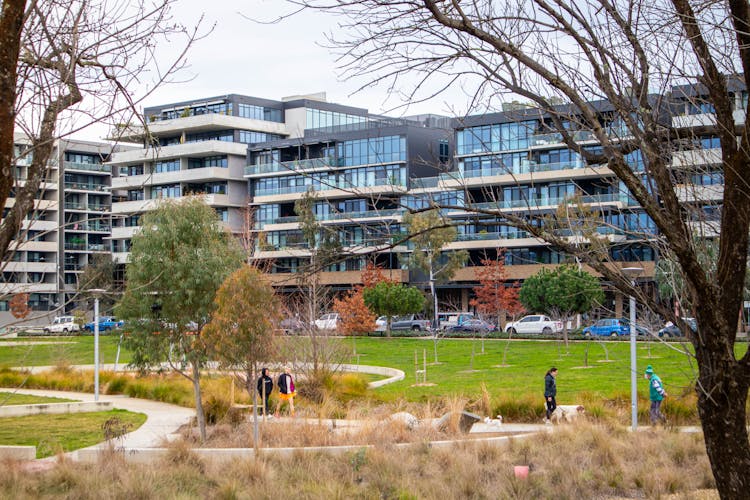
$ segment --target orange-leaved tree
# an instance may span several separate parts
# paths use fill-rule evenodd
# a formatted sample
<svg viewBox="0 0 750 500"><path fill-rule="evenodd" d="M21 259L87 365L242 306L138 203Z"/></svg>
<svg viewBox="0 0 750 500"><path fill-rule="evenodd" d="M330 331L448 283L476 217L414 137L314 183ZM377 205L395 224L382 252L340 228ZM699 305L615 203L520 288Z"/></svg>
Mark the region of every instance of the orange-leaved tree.
<svg viewBox="0 0 750 500"><path fill-rule="evenodd" d="M504 255L502 250L498 250L497 258L493 259L486 258L481 261L482 265L475 270L479 285L473 288L475 298L470 301L470 305L476 308L480 314L490 315L494 317L498 328L502 328L506 314L514 317L522 313L524 309L519 300L519 289L513 286L506 286L507 277L504 262Z"/></svg>
<svg viewBox="0 0 750 500"><path fill-rule="evenodd" d="M363 287L358 287L350 291L342 298L335 298L333 304L333 310L340 315L341 321L339 329L341 333L346 335L365 334L374 330L376 317L369 309L364 302L363 291Z"/></svg>
<svg viewBox="0 0 750 500"><path fill-rule="evenodd" d="M334 299L333 310L339 314L341 318L341 323L340 328L341 332L347 335L370 332L375 329L375 323L376 315L369 309L365 303L363 293L365 289L371 288L382 282L391 282L394 281L384 275L383 269L377 266L372 262L368 262L365 268L361 272L361 278L362 284L349 291L342 299Z"/></svg>
<svg viewBox="0 0 750 500"><path fill-rule="evenodd" d="M12 314L16 319L24 319L30 314L31 310L28 304L29 298L30 297L29 293L18 293L11 298L9 302L9 307Z"/></svg>
<svg viewBox="0 0 750 500"><path fill-rule="evenodd" d="M255 403L257 394L254 388L254 382L258 373L259 363L269 361L275 352L274 333L280 319L279 315L280 305L271 284L259 270L249 265L244 265L227 278L217 291L215 301L216 309L209 324L203 329L203 339L208 348L208 352L216 359L222 368L230 368L240 373L246 388Z"/></svg>

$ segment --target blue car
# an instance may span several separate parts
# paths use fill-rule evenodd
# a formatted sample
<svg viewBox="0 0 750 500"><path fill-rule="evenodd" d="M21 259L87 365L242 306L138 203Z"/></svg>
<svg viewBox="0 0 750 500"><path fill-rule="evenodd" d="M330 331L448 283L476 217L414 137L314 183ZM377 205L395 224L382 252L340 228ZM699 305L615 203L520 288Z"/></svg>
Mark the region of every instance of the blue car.
<svg viewBox="0 0 750 500"><path fill-rule="evenodd" d="M124 321L118 320L114 317L110 316L103 316L99 318L99 332L105 332L110 331L114 329L122 328L124 324ZM84 324L84 330L90 332L94 332L94 321Z"/></svg>
<svg viewBox="0 0 750 500"><path fill-rule="evenodd" d="M583 329L584 336L611 336L613 337L629 335L630 333L630 324L628 320L623 318L608 318L598 320L596 323ZM649 332L644 328L636 324L636 329L637 335L645 335Z"/></svg>

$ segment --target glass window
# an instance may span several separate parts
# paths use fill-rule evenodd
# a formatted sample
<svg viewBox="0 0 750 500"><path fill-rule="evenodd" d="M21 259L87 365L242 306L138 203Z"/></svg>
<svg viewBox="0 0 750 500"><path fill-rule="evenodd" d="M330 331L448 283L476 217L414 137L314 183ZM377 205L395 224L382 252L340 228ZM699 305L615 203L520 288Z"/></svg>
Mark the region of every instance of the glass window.
<svg viewBox="0 0 750 500"><path fill-rule="evenodd" d="M180 170L180 159L173 159L166 161L159 161L155 163L154 168L154 173L160 173L171 172Z"/></svg>
<svg viewBox="0 0 750 500"><path fill-rule="evenodd" d="M188 158L188 168L191 169L200 168L217 167L228 168L228 161L227 156L208 156L210 157L198 158Z"/></svg>

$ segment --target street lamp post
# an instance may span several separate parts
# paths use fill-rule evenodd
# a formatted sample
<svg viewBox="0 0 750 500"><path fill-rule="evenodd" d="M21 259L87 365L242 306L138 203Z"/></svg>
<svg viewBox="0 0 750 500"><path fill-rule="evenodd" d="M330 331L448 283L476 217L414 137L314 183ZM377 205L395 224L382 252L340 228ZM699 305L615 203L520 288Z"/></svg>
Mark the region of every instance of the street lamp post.
<svg viewBox="0 0 750 500"><path fill-rule="evenodd" d="M99 400L99 375L100 367L99 363L100 359L99 352L99 295L107 291L103 289L91 289L86 291L94 294L94 362L95 366L94 379L94 398L97 403Z"/></svg>
<svg viewBox="0 0 750 500"><path fill-rule="evenodd" d="M630 360L631 382L631 425L632 431L636 431L637 427L637 356L636 343L637 339L636 320L636 302L634 294L632 292L629 297L630 317ZM631 279L631 284L635 289L635 278L644 270L639 267L629 267L621 269L625 275Z"/></svg>

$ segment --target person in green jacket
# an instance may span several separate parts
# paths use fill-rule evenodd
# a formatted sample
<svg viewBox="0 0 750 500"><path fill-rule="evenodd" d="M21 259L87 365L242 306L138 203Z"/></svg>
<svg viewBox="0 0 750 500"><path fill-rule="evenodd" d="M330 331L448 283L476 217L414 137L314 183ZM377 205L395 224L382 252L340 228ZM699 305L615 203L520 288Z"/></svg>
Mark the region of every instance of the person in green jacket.
<svg viewBox="0 0 750 500"><path fill-rule="evenodd" d="M645 371L644 377L649 381L649 395L651 403L650 410L650 419L652 426L658 422L664 423L666 420L665 416L661 413L660 409L662 401L667 395L660 378L655 374L652 366L648 365Z"/></svg>

